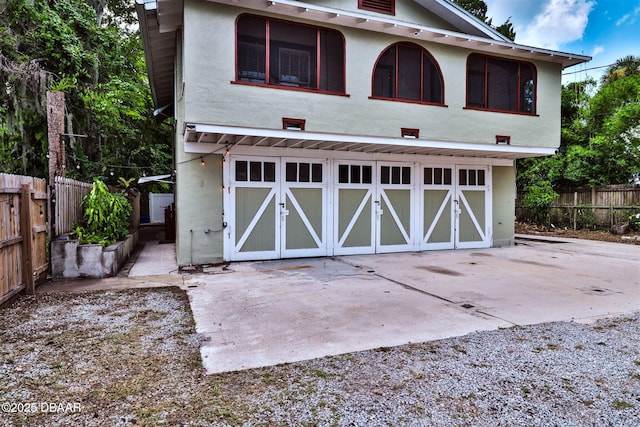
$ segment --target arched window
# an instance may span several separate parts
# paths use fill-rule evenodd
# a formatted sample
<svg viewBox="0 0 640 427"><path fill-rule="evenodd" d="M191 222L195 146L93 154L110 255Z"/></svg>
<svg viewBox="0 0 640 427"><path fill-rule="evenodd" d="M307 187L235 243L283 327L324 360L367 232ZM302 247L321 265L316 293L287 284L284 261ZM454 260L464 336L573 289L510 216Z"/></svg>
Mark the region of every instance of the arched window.
<svg viewBox="0 0 640 427"><path fill-rule="evenodd" d="M467 60L467 108L532 114L536 114L536 70L534 65L530 63L487 56L480 54L470 54Z"/></svg>
<svg viewBox="0 0 640 427"><path fill-rule="evenodd" d="M396 43L387 48L379 57L374 69L372 98L378 98L409 101L444 105L444 82L438 64L428 51L420 46L412 43Z"/></svg>
<svg viewBox="0 0 640 427"><path fill-rule="evenodd" d="M236 53L237 71L237 82L247 82L255 84L272 85L283 87L332 92L343 94L345 90L344 63L344 38L340 31L252 15L241 15L237 21L237 49Z"/></svg>

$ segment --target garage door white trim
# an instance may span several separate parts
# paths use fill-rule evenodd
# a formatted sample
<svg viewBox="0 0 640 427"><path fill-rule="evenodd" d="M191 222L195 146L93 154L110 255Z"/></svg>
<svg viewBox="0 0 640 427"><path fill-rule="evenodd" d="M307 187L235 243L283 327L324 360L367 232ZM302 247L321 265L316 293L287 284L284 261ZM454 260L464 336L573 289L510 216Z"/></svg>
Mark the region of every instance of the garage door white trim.
<svg viewBox="0 0 640 427"><path fill-rule="evenodd" d="M245 260L410 251L419 250L488 247L492 244L491 166L477 161L454 163L424 156L417 161L406 156L375 160L351 160L339 158L258 156L229 154L225 156L223 175L225 189L223 198L225 223L224 254L226 260ZM287 182L287 166L304 163L308 169L322 165L322 179L318 182ZM261 182L242 176L243 181L236 180L236 161L242 161L246 170L253 163L269 164L273 170L267 181ZM448 181L426 182L424 176L427 170L447 170ZM292 239L299 241L302 234L307 234L307 244L287 248L287 242ZM459 173L475 173L473 180L459 184ZM265 229L256 231L260 224L267 225ZM290 221L292 212L295 217L295 226ZM297 227L288 235L288 227ZM439 239L432 239L437 229ZM353 175L343 176L346 170ZM369 173L366 179L360 175ZM482 186L479 178L482 174Z"/></svg>

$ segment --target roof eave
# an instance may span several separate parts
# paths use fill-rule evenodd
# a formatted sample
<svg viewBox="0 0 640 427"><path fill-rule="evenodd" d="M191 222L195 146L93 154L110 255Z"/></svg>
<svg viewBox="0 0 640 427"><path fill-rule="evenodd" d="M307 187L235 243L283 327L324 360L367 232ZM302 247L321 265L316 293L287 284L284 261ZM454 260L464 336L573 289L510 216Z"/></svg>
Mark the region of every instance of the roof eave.
<svg viewBox="0 0 640 427"><path fill-rule="evenodd" d="M479 35L499 41L510 42L511 40L490 26L480 20L460 6L449 0L413 0L417 3L438 16L455 27L474 35ZM481 34L473 34L478 32Z"/></svg>

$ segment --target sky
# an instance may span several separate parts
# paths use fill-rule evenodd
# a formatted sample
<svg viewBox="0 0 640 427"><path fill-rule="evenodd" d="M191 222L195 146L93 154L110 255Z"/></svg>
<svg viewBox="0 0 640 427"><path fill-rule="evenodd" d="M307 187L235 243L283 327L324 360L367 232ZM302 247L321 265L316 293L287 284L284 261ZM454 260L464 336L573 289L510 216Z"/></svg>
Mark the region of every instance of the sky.
<svg viewBox="0 0 640 427"><path fill-rule="evenodd" d="M590 56L594 58L589 62L563 70L563 84L583 80L588 77L599 80L606 68L591 69L597 67L607 66L628 55L640 56L640 0L484 0L488 7L487 16L493 19L493 25L500 25L510 18L516 32L516 43L531 46Z"/></svg>

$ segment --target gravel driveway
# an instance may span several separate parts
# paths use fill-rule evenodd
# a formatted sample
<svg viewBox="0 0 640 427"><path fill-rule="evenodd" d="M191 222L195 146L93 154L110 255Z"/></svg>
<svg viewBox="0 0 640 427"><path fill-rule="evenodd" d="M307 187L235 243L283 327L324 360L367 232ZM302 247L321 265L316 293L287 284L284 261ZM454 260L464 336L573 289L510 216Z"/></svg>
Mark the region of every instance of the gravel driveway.
<svg viewBox="0 0 640 427"><path fill-rule="evenodd" d="M0 311L0 425L289 425L416 426L427 425L494 426L498 425L637 426L640 419L640 313L602 320L590 325L575 323L551 323L469 334L458 338L353 353L266 368L206 376L200 361L199 342L185 293L176 287L76 294L48 294L21 298Z"/></svg>

